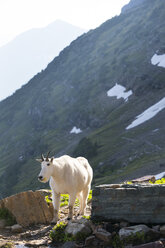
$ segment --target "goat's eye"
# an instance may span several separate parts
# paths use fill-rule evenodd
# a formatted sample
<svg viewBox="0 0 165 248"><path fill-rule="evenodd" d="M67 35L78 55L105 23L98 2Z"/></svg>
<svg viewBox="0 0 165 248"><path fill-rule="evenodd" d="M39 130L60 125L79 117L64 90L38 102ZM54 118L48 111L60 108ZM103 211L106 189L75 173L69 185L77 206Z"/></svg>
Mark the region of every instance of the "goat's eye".
<svg viewBox="0 0 165 248"><path fill-rule="evenodd" d="M51 165L49 164L51 163L47 163L47 166Z"/></svg>

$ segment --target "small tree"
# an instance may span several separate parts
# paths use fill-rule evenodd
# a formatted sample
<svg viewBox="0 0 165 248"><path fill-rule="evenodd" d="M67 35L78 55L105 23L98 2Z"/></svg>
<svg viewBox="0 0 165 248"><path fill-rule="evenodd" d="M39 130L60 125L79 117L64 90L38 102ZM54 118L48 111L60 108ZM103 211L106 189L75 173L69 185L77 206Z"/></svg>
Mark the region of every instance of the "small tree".
<svg viewBox="0 0 165 248"><path fill-rule="evenodd" d="M94 143L94 145L90 139L85 137L86 138L81 139L73 153L73 155L74 157L83 156L87 158L88 159L89 159L97 155L97 151L98 147L97 142Z"/></svg>

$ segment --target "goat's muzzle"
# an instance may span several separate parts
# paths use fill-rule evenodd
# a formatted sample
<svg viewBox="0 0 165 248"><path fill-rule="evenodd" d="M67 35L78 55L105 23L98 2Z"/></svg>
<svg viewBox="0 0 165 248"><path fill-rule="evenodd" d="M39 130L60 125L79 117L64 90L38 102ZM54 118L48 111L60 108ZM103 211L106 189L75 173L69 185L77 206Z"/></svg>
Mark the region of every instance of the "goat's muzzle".
<svg viewBox="0 0 165 248"><path fill-rule="evenodd" d="M41 181L43 180L43 177L42 176L38 176L38 180Z"/></svg>

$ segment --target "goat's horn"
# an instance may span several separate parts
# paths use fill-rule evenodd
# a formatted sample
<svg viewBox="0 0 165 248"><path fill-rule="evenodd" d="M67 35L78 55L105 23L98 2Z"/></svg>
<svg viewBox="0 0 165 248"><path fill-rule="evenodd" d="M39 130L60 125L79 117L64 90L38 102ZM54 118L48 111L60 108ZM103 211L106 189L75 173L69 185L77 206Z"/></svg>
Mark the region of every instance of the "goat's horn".
<svg viewBox="0 0 165 248"><path fill-rule="evenodd" d="M42 161L44 161L44 157L42 153L41 156Z"/></svg>
<svg viewBox="0 0 165 248"><path fill-rule="evenodd" d="M49 158L48 160L50 152L51 151L49 151L46 157L46 161L49 161Z"/></svg>

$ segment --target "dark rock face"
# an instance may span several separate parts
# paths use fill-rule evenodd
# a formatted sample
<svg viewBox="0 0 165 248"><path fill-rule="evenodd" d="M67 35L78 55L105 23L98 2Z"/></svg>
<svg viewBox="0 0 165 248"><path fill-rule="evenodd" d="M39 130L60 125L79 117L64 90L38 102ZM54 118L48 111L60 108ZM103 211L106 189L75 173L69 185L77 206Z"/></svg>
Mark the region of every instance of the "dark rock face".
<svg viewBox="0 0 165 248"><path fill-rule="evenodd" d="M120 185L116 188L109 185L103 185L96 187L93 191L92 216L92 217L98 219L107 219L115 221L125 220L131 223L151 223L156 224L165 223L165 197L164 199L165 191L165 185Z"/></svg>

